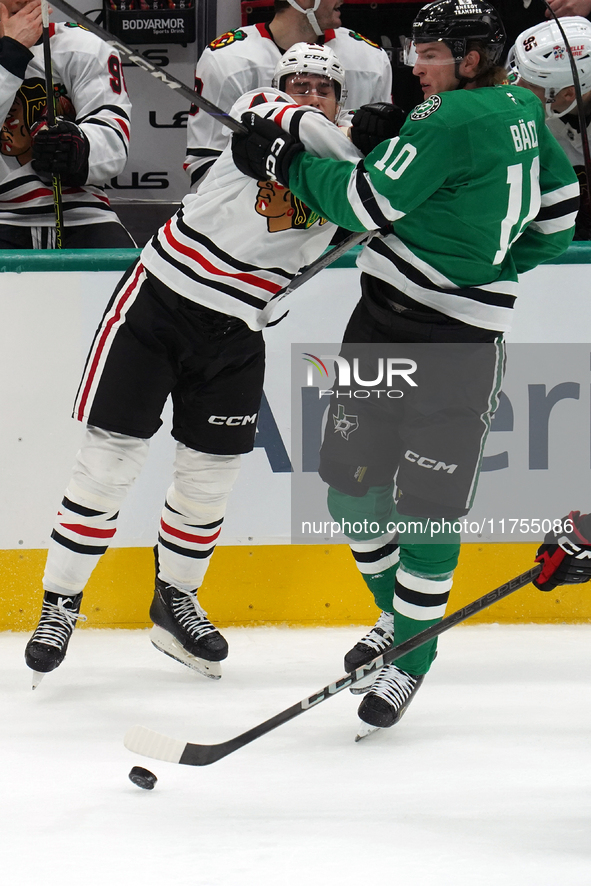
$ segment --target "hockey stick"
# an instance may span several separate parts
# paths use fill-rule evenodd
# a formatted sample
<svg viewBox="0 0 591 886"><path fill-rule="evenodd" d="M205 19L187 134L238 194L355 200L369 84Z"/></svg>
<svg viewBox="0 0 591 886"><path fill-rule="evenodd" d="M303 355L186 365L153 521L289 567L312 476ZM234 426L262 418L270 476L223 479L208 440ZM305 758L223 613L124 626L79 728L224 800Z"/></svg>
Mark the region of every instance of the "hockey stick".
<svg viewBox="0 0 591 886"><path fill-rule="evenodd" d="M200 95L194 90L173 76L165 72L163 68L151 62L137 53L129 46L114 36L64 0L52 0L53 5L71 19L90 31L117 50L125 58L139 67L213 117L235 133L247 134L248 130L243 124ZM282 298L300 286L320 271L339 258L352 247L359 244L369 233L364 232L350 235L338 246L318 259L299 275L282 291L278 293L273 302L278 298Z"/></svg>
<svg viewBox="0 0 591 886"><path fill-rule="evenodd" d="M56 121L54 88L50 45L48 0L41 0L42 24L42 36L47 104L47 123L49 128L55 126ZM55 218L56 244L57 249L63 249L63 239L64 225L61 180L59 175L52 173L52 186Z"/></svg>
<svg viewBox="0 0 591 886"><path fill-rule="evenodd" d="M129 46L115 37L111 33L94 22L88 17L63 0L52 0L52 5L68 16L70 20L77 23L96 35L109 45L116 49L122 56L177 92L190 102L221 122L235 133L247 134L248 130L243 124L206 99L202 98L196 91L170 74L166 73L163 68L149 61Z"/></svg>
<svg viewBox="0 0 591 886"><path fill-rule="evenodd" d="M300 273L296 275L288 285L274 295L267 305L263 312L263 317L268 317L275 309L278 302L301 286L321 271L336 261L353 247L362 243L367 242L377 235L379 231L365 231L360 233L352 233L337 246L326 252L308 266ZM280 321L276 320L267 325L273 325Z"/></svg>
<svg viewBox="0 0 591 886"><path fill-rule="evenodd" d="M561 23L554 11L550 6L547 0L543 0L544 5L550 12L560 32L565 44L573 78L581 138L585 172L587 183L587 201L589 210L591 213L591 156L588 137L586 116L582 96L579 76L572 50Z"/></svg>
<svg viewBox="0 0 591 886"><path fill-rule="evenodd" d="M379 232L375 231L365 231L360 233L353 233L343 240L340 244L318 258L299 274L282 290L274 298L273 303L278 299L288 295L314 276L320 271L328 266L338 259L353 247L371 239Z"/></svg>
<svg viewBox="0 0 591 886"><path fill-rule="evenodd" d="M526 572L516 577L448 616L439 623L421 632L398 646L394 647L352 673L343 677L237 737L221 743L212 745L200 745L172 738L141 726L134 726L126 734L124 740L125 747L132 752L164 761L195 766L209 765L230 754L361 680L366 675L400 658L404 655L438 636L469 617L528 584L541 573L542 566L538 564Z"/></svg>

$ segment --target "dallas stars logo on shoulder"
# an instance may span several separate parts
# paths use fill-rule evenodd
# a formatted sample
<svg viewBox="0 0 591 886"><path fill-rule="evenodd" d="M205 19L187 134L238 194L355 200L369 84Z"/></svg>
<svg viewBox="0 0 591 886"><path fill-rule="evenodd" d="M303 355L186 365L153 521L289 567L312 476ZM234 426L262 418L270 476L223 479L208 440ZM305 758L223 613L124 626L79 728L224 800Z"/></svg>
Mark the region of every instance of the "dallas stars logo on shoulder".
<svg viewBox="0 0 591 886"><path fill-rule="evenodd" d="M345 414L344 406L339 403L337 414L332 416L334 424L334 433L339 433L347 441L351 433L358 429L359 425L358 416Z"/></svg>
<svg viewBox="0 0 591 886"><path fill-rule="evenodd" d="M439 109L442 103L441 96L434 94L414 108L410 115L410 120L421 120L426 118Z"/></svg>
<svg viewBox="0 0 591 886"><path fill-rule="evenodd" d="M208 47L212 51L220 49L230 45L235 42L245 40L248 36L242 29L236 29L236 30L224 33L210 43Z"/></svg>

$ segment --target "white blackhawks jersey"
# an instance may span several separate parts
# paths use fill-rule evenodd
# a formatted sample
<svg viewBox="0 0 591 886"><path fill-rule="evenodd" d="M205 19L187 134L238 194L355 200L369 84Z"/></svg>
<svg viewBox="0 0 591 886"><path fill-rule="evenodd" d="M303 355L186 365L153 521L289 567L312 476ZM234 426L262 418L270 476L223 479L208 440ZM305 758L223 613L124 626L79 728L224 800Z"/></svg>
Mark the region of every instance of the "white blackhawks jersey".
<svg viewBox="0 0 591 886"><path fill-rule="evenodd" d="M584 166L584 158L581 134L569 121L569 115L562 118L556 117L548 118L546 122L550 130L565 152L568 158L573 166ZM588 138L591 140L591 122L587 127Z"/></svg>
<svg viewBox="0 0 591 886"><path fill-rule="evenodd" d="M127 94L119 54L104 41L77 25L66 23L50 24L50 40L54 85L59 97L57 102L59 115L76 122L84 130L90 145L88 183L81 187L62 187L65 224L69 226L118 220L101 186L123 170L128 156L131 104ZM38 177L31 166L32 148L30 129L46 109L46 97L43 52L41 42L29 49L9 38L0 39L0 117L3 122L0 149L0 223L21 226L53 226L55 222L52 188Z"/></svg>
<svg viewBox="0 0 591 886"><path fill-rule="evenodd" d="M329 244L336 227L311 210L279 183L249 178L236 168L229 145L213 166L197 193L186 196L182 206L143 249L140 260L144 267L168 287L186 298L219 312L240 318L253 330L260 330L268 323L277 303L284 305L279 294L300 269L318 258ZM254 90L242 97L232 108L232 114L238 117L249 109L273 120L302 141L307 150L318 156L359 162L361 155L341 130L316 109L297 105L286 93L270 88L263 91Z"/></svg>
<svg viewBox="0 0 591 886"><path fill-rule="evenodd" d="M282 55L265 24L255 24L231 31L215 39L203 52L197 64L195 89L205 98L227 112L241 95L253 89L270 86L277 63ZM325 44L333 49L345 70L347 94L346 109L355 109L365 104L380 101L391 102L392 68L387 54L382 48L353 31L341 27L325 32ZM192 189L228 143L230 132L219 121L193 106L188 120L187 135L187 155L184 166L190 177Z"/></svg>

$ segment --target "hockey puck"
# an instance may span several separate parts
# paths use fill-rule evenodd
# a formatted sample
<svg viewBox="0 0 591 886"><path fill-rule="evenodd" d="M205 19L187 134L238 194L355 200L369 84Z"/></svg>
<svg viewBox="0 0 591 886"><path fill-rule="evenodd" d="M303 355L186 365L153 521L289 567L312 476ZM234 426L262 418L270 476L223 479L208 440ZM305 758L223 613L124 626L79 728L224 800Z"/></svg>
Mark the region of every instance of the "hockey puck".
<svg viewBox="0 0 591 886"><path fill-rule="evenodd" d="M154 788L158 778L150 771L142 767L134 766L129 773L129 778L133 784L145 790L151 790Z"/></svg>

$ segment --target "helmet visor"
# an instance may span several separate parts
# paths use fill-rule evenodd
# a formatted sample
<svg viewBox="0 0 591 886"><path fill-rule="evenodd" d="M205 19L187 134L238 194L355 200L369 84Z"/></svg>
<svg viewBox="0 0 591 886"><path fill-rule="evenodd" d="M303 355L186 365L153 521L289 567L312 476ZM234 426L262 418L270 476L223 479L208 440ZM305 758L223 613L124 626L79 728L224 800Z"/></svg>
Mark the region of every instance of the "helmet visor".
<svg viewBox="0 0 591 886"><path fill-rule="evenodd" d="M430 65L449 65L453 63L454 59L450 49L446 41L440 40L433 40L430 45L434 51L426 50L425 55L420 59ZM413 67L416 65L419 60L417 45L411 38L401 37L404 64ZM420 41L418 46L423 47L428 45ZM442 50L438 47L446 47Z"/></svg>
<svg viewBox="0 0 591 886"><path fill-rule="evenodd" d="M402 37L400 39L402 43L403 59L405 65L413 67L417 60L416 46L412 38Z"/></svg>
<svg viewBox="0 0 591 886"><path fill-rule="evenodd" d="M338 97L340 89L340 85L330 77L311 73L302 72L288 75L284 80L284 88L291 95L306 95L315 94L321 97Z"/></svg>

